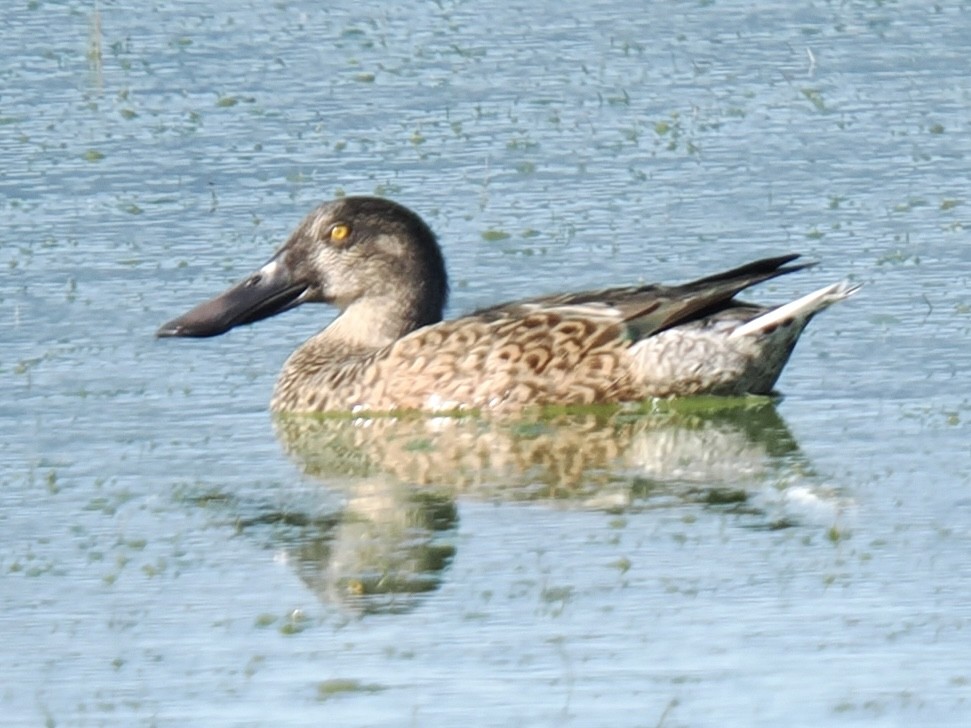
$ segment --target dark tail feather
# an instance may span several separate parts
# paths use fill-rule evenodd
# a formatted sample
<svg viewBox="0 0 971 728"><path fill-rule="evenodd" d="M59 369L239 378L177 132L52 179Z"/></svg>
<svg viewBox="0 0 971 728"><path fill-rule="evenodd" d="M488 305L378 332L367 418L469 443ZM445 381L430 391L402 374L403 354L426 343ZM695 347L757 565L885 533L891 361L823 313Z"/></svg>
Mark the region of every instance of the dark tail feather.
<svg viewBox="0 0 971 728"><path fill-rule="evenodd" d="M799 257L798 253L764 259L685 284L667 289L668 301L666 305L658 305L656 301L639 312L633 312L628 321L637 321L635 328L642 335L652 335L694 319L702 318L728 306L734 297L744 289L773 278L810 267L815 263L786 265Z"/></svg>
<svg viewBox="0 0 971 728"><path fill-rule="evenodd" d="M815 262L802 263L790 266L785 265L799 258L801 254L789 254L787 255L758 260L730 270L699 279L685 286L692 286L702 284L711 284L734 279L752 279L743 288L774 277L791 273L814 266Z"/></svg>

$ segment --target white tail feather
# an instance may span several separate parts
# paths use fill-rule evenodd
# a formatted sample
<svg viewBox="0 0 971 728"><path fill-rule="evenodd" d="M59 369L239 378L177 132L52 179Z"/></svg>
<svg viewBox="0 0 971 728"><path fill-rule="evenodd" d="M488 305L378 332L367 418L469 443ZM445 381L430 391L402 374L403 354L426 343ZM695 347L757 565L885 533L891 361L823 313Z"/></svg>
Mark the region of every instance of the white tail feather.
<svg viewBox="0 0 971 728"><path fill-rule="evenodd" d="M861 284L855 284L848 281L842 281L817 290L772 310L738 327L730 334L731 338L739 337L759 333L790 320L806 319L821 310L854 294L861 288Z"/></svg>

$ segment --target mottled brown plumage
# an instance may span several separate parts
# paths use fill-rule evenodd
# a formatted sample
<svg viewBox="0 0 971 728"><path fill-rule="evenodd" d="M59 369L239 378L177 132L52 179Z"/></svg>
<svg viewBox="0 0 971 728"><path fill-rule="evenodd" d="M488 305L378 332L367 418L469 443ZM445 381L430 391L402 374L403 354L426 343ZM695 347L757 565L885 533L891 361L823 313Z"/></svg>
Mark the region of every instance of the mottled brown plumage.
<svg viewBox="0 0 971 728"><path fill-rule="evenodd" d="M448 290L445 267L435 235L417 215L398 204L378 198L351 197L322 204L308 215L275 256L253 276L160 328L159 336L212 336L307 302L328 302L341 308L340 316L292 353L278 379L271 406L275 411L318 412L420 410L514 410L533 405L613 403L668 396L769 394L805 325L821 309L854 293L857 287L840 282L774 309L735 302L738 292L763 281L804 268L795 255L766 259L680 286L649 285L541 297L494 306L451 321L441 321Z"/></svg>

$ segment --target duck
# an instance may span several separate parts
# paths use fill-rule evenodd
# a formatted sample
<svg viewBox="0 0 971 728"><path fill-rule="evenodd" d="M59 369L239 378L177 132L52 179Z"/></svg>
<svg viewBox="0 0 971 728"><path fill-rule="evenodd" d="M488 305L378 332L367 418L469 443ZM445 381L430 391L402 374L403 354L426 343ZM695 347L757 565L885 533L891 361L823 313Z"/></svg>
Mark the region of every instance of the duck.
<svg viewBox="0 0 971 728"><path fill-rule="evenodd" d="M450 289L442 250L432 229L418 214L402 204L381 197L349 196L322 203L307 215L265 265L220 294L159 327L157 337L213 337L308 303L327 303L340 310L330 324L304 342L286 359L274 389L269 409L278 413L509 412L534 407L637 403L670 397L770 395L806 324L821 310L854 294L860 286L847 281L831 284L777 307L740 302L736 296L751 286L810 267L797 253L765 258L680 285L649 284L546 295L493 305L447 320L443 317Z"/></svg>

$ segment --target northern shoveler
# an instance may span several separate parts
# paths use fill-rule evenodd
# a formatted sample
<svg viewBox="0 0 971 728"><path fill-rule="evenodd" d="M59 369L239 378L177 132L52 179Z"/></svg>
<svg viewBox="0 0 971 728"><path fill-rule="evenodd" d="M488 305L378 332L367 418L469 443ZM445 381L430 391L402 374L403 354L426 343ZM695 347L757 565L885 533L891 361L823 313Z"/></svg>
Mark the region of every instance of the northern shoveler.
<svg viewBox="0 0 971 728"><path fill-rule="evenodd" d="M374 197L348 197L321 204L306 217L270 261L252 275L221 294L160 327L158 337L211 337L309 302L333 303L341 314L290 355L278 379L270 408L288 412L385 412L399 410L508 410L527 406L625 402L672 396L770 394L804 326L820 310L853 294L860 287L846 282L829 285L775 308L738 302L734 297L749 286L808 267L792 255L765 259L682 285L644 285L539 297L497 305L445 322L442 317L449 289L444 261L436 236L419 216L400 204Z"/></svg>

